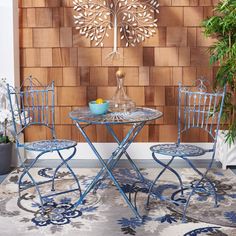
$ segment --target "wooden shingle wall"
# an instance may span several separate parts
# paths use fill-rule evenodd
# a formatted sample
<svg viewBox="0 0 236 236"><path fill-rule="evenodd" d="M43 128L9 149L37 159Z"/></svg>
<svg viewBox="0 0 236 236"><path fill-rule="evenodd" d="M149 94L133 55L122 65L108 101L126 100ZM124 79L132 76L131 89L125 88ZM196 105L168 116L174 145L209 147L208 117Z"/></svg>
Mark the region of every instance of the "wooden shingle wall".
<svg viewBox="0 0 236 236"><path fill-rule="evenodd" d="M206 51L212 40L204 38L199 25L202 20L212 14L212 10L219 0L159 0L160 5L158 19L158 30L154 37L150 38L137 48L124 48L119 41L119 51L121 55L121 59L113 63L105 58L112 49L113 37L106 39L104 48L98 48L86 38L80 36L73 23L73 0L19 0L20 20L20 38L21 80L31 74L45 84L54 79L56 86L56 130L59 138L70 138L80 141L84 141L68 117L68 112L77 107L87 105L88 101L101 97L105 99L110 99L116 89L115 71L121 67L126 73L125 85L129 96L133 98L138 106L145 106L157 108L164 112L164 116L153 123L145 126L136 141L153 142L175 141L177 134L177 87L179 80L185 85L192 86L197 77L204 75L212 82L215 69L209 66L209 56ZM92 126L87 128L92 140L100 142L113 141L106 133L103 126ZM46 138L49 134L46 130L35 127L26 133L26 140L31 140L37 138ZM195 130L184 138L188 141L207 141L208 137L201 132ZM127 131L127 126L117 126L116 128L119 138Z"/></svg>

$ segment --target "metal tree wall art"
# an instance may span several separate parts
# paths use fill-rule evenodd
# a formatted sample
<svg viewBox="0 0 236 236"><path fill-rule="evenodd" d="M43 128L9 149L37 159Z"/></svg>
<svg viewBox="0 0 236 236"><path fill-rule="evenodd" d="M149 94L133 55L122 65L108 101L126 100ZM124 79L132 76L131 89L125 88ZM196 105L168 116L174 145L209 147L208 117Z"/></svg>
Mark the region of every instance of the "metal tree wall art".
<svg viewBox="0 0 236 236"><path fill-rule="evenodd" d="M135 44L139 43L150 37L155 33L155 29L157 26L157 19L155 19L155 13L159 13L158 8L159 5L157 0L83 0L73 0L75 12L76 10L75 21L76 29L79 29L80 34L88 38L92 41L95 41L95 46L104 46L104 38L109 36L111 30L113 29L114 33L114 40L113 51L107 56L112 58L118 54L118 29L120 33L120 39L125 41L126 47L131 46L135 46Z"/></svg>

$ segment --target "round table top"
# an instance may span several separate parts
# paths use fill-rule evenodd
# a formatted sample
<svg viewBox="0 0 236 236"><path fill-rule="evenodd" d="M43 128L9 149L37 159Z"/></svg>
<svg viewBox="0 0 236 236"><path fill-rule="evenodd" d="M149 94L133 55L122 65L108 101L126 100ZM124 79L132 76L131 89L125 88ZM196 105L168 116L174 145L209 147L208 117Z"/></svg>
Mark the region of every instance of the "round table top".
<svg viewBox="0 0 236 236"><path fill-rule="evenodd" d="M135 111L131 112L109 112L105 114L101 115L93 115L88 107L84 107L75 110L69 113L70 118L76 122L80 122L92 124L119 124L138 123L142 122L151 121L159 118L162 116L162 112L159 111L155 109L147 108L137 107Z"/></svg>

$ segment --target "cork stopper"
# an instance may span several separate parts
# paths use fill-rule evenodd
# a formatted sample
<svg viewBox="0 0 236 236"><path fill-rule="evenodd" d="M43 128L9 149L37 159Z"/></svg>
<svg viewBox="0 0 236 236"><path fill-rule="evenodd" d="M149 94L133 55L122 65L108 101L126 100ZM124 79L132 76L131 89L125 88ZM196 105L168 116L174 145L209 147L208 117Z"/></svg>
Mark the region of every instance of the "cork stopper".
<svg viewBox="0 0 236 236"><path fill-rule="evenodd" d="M118 70L116 73L116 77L119 78L125 77L125 72L121 70Z"/></svg>

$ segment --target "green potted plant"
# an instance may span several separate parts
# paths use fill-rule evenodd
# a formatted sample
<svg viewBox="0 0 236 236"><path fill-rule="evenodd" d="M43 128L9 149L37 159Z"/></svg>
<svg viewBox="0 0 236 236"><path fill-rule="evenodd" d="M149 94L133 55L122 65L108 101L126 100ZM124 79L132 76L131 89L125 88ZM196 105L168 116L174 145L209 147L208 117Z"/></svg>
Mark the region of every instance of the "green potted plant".
<svg viewBox="0 0 236 236"><path fill-rule="evenodd" d="M11 113L9 109L7 109L7 96L6 91L5 80L2 79L0 82L0 175L2 175L10 172L11 167L12 153L12 144L13 140L9 130L8 129L9 126L11 121Z"/></svg>
<svg viewBox="0 0 236 236"><path fill-rule="evenodd" d="M210 56L210 64L218 66L216 77L215 86L220 87L227 86L227 90L222 116L222 121L225 126L227 131L223 132L224 142L228 146L227 150L231 152L235 145L236 135L236 0L221 0L218 4L214 10L214 15L207 19L202 22L204 33L207 37L211 37L216 39L215 43L209 48ZM230 158L231 159L233 158L236 165L236 153L235 156ZM226 152L225 148L222 149L225 149L220 152ZM222 132L220 132L219 136L222 136Z"/></svg>

